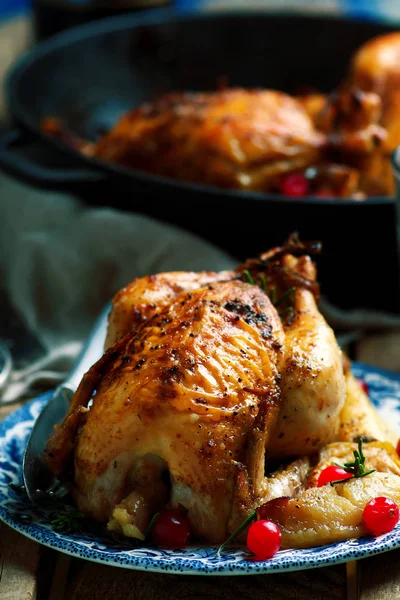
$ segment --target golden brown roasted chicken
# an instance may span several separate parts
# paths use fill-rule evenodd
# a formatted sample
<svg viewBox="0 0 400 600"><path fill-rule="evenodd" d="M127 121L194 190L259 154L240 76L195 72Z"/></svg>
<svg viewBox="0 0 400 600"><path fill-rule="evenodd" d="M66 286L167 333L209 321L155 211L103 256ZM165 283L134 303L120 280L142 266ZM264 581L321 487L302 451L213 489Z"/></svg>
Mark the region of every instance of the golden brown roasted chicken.
<svg viewBox="0 0 400 600"><path fill-rule="evenodd" d="M355 52L341 84L328 95L317 92L293 96L280 91L268 89L256 90L236 88L207 92L186 93L178 91L162 95L124 114L109 131L95 142L80 139L57 118L50 117L43 120L42 127L45 132L80 150L84 154L127 167L177 179L237 189L286 194L363 199L369 196L394 195L394 181L390 160L391 154L400 141L400 33L396 32L372 39ZM287 174L301 175L304 179L301 193L286 185Z"/></svg>
<svg viewBox="0 0 400 600"><path fill-rule="evenodd" d="M202 93L171 93L147 103L123 116L113 129L94 146L85 151L107 161L175 178L219 186L246 190L267 191L282 173L302 169L315 162L325 137L316 131L307 113L297 100L281 92L269 90L230 89L216 92Z"/></svg>
<svg viewBox="0 0 400 600"><path fill-rule="evenodd" d="M281 529L283 547L308 547L363 535L362 508L375 495L385 495L400 502L400 461L393 447L397 437L376 413L369 399L349 369L349 361L342 355L333 333L317 309L318 291L315 268L308 252L319 249L292 236L283 247L275 248L231 271L194 273L186 272L165 273L136 279L115 296L110 316L105 355L85 374L64 420L49 439L46 451L48 464L56 476L69 479L76 505L85 513L106 524L109 530L142 540L152 516L165 507L186 511L194 536L211 543L222 542L255 508L259 517L275 521ZM373 474L333 486L315 487L321 470L336 461L349 461L360 435L365 441L365 455ZM272 465L289 459L288 465L266 475Z"/></svg>
<svg viewBox="0 0 400 600"><path fill-rule="evenodd" d="M346 386L341 353L331 330L319 313L314 296L317 292L314 267L303 246L293 237L285 247L272 250L256 260L248 261L234 272L189 274L179 273L163 274L137 280L116 296L110 322L107 352L83 379L65 419L48 442L47 455L52 471L59 476L73 469L73 495L81 510L129 536L141 538L152 515L164 505L186 509L194 533L204 540L219 542L252 510L268 497L268 483L264 475L265 456L311 454L337 436L346 393Z"/></svg>

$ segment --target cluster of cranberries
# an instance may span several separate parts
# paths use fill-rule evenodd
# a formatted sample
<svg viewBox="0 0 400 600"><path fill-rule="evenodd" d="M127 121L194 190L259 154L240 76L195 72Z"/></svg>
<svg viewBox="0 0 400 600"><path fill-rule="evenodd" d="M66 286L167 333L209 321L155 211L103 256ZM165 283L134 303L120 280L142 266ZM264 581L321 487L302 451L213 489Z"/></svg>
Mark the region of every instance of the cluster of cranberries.
<svg viewBox="0 0 400 600"><path fill-rule="evenodd" d="M151 538L159 547L182 548L187 544L190 538L190 523L186 516L174 510L163 510L157 517L151 530ZM274 522L267 520L257 520L250 525L247 535L247 547L253 554L256 560L265 560L271 558L280 549L281 541L281 532L279 528ZM370 533L376 536L391 531L399 521L399 506L389 498L381 496L373 499L366 504L363 513L363 521L366 528ZM334 482L350 479L354 476L340 466L330 465L321 471L317 483L318 487ZM365 383L360 380L361 387L368 393L368 389ZM400 439L396 450L400 453Z"/></svg>
<svg viewBox="0 0 400 600"><path fill-rule="evenodd" d="M315 191L310 190L310 182L303 173L290 173L282 177L280 181L279 188L280 193L286 196L295 197L299 197L309 195L316 197L335 197L335 194L328 188L322 187Z"/></svg>

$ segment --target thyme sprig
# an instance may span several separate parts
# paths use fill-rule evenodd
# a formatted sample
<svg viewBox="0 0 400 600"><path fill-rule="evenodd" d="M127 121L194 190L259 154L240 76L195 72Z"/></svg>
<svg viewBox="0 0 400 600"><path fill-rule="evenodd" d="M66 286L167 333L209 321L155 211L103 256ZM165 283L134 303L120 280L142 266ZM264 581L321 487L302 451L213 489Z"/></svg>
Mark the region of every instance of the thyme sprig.
<svg viewBox="0 0 400 600"><path fill-rule="evenodd" d="M367 471L365 469L366 456L364 455L362 447L363 441L362 437L358 437L358 450L353 451L355 460L344 463L344 466L337 463L332 463L335 465L343 469L348 473L352 475L351 479L360 478L364 477L376 471L376 469L372 469ZM346 479L336 480L329 483L333 486L334 484L346 482L350 480L349 478Z"/></svg>
<svg viewBox="0 0 400 600"><path fill-rule="evenodd" d="M255 285L255 283L254 279L249 270L246 269L242 272L245 278L246 278L248 283L252 285Z"/></svg>
<svg viewBox="0 0 400 600"><path fill-rule="evenodd" d="M144 535L146 542L150 537L151 532L160 513L158 512L156 512L151 519L147 528Z"/></svg>
<svg viewBox="0 0 400 600"><path fill-rule="evenodd" d="M247 283L251 285L259 285L264 292L268 295L272 304L276 307L281 304L286 300L291 298L292 294L296 291L296 287L292 287L288 289L278 298L276 298L276 288L272 287L268 290L265 276L262 273L259 277L259 282L256 282L254 278L248 269L242 270L242 275Z"/></svg>
<svg viewBox="0 0 400 600"><path fill-rule="evenodd" d="M286 300L287 299L289 299L296 289L295 287L292 287L287 290L273 303L275 307L276 307Z"/></svg>
<svg viewBox="0 0 400 600"><path fill-rule="evenodd" d="M232 542L242 531L256 519L256 511L254 511L250 513L250 514L237 528L227 539L227 540L220 545L217 551L217 556L221 555L220 554L228 544Z"/></svg>
<svg viewBox="0 0 400 600"><path fill-rule="evenodd" d="M84 518L84 514L76 509L73 508L57 514L51 521L51 524L55 530L64 532L65 533L70 533L82 530L82 519Z"/></svg>

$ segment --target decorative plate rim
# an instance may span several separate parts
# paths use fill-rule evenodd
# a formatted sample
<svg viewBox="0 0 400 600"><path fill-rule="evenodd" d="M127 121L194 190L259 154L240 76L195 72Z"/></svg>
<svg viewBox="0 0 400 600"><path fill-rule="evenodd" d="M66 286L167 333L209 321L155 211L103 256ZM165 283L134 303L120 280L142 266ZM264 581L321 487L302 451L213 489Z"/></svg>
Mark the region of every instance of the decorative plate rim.
<svg viewBox="0 0 400 600"><path fill-rule="evenodd" d="M167 550L150 547L133 547L127 542L122 542L84 532L77 534L67 534L52 530L45 508L32 506L27 499L20 497L9 487L8 483L22 484L21 463L24 448L32 426L40 411L52 395L48 392L31 400L5 418L0 424L0 520L30 539L74 557L83 558L97 563L150 572L192 575L241 575L262 574L303 570L343 563L400 548L400 523L392 531L378 538L366 537L309 549L281 551L268 561L254 561L239 547L226 550L219 558L216 553L217 548L208 546L191 546L179 551ZM398 424L400 428L400 374L361 363L356 362L352 364L353 374L368 384L372 401L379 408L388 408L398 414ZM25 514L32 522L22 520Z"/></svg>

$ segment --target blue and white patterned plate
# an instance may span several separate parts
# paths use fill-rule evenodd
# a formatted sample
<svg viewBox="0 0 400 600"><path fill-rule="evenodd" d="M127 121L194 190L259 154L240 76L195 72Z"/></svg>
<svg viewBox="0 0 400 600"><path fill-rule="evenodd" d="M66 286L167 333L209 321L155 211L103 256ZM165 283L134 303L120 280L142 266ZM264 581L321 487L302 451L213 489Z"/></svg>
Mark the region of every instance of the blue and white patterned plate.
<svg viewBox="0 0 400 600"><path fill-rule="evenodd" d="M152 547L136 547L128 541L121 542L109 537L105 531L67 534L53 530L50 522L52 517L48 509L35 507L22 495L13 490L8 484L22 485L21 466L23 451L35 420L50 396L46 394L31 401L5 419L0 425L0 516L3 521L26 536L46 545L71 555L97 562L126 568L160 572L212 575L232 575L264 573L306 569L335 564L369 556L400 547L400 524L391 532L377 538L366 538L338 543L313 549L281 551L268 561L253 561L242 547L230 548L217 557L216 547L202 546L191 546L179 551L163 550ZM367 383L373 401L383 416L400 431L400 374L392 373L357 363L353 365L353 374Z"/></svg>

